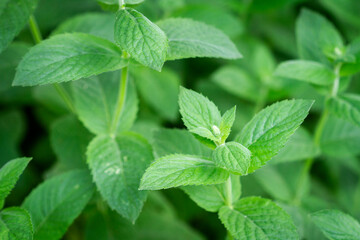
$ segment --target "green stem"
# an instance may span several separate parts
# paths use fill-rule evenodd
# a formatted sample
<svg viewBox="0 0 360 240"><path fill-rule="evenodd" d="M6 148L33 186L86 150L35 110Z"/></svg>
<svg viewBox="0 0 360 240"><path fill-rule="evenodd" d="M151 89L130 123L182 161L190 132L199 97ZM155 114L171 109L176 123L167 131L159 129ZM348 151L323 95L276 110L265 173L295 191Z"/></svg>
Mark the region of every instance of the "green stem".
<svg viewBox="0 0 360 240"><path fill-rule="evenodd" d="M29 19L29 24L31 33L33 37L35 43L37 44L41 42L42 40L42 36L37 23L35 18L32 14Z"/></svg>
<svg viewBox="0 0 360 240"><path fill-rule="evenodd" d="M226 205L231 209L233 209L233 202L232 189L231 174L225 183L224 182L225 186L225 192L226 196L225 197ZM230 233L231 232L227 231L227 236L228 234L227 240L232 240L234 239Z"/></svg>
<svg viewBox="0 0 360 240"><path fill-rule="evenodd" d="M338 92L340 80L340 71L342 64L341 62L339 63L335 66L334 72L336 77L334 81L331 93L331 97L336 97L336 96Z"/></svg>
<svg viewBox="0 0 360 240"><path fill-rule="evenodd" d="M118 122L122 113L125 102L127 89L128 75L128 67L124 67L122 70L121 75L121 79L119 87L118 97L116 106L115 111L114 117L112 122L110 132L113 137L114 137L117 129Z"/></svg>
<svg viewBox="0 0 360 240"><path fill-rule="evenodd" d="M119 3L119 9L124 9L125 8L125 4L124 0L120 0L118 1Z"/></svg>
<svg viewBox="0 0 360 240"><path fill-rule="evenodd" d="M231 174L225 183L226 200L226 205L231 209L233 209L233 205L232 200L233 200L232 193L232 189Z"/></svg>
<svg viewBox="0 0 360 240"><path fill-rule="evenodd" d="M57 83L54 83L53 85L56 90L71 111L72 113L76 113L76 111L74 105L73 106L72 101L70 96L67 92L63 87L63 86Z"/></svg>
<svg viewBox="0 0 360 240"><path fill-rule="evenodd" d="M321 137L326 123L329 117L329 110L326 103L327 99L332 97L336 97L338 92L340 79L340 75L341 63L338 63L335 67L334 69L335 77L331 90L325 101L325 105L324 110L319 120L315 129L314 138L314 143L316 147L320 147ZM306 160L306 161L300 176L297 188L293 202L296 205L300 205L303 192L305 187L306 181L307 178L309 174L313 163L315 159L314 158L310 158Z"/></svg>
<svg viewBox="0 0 360 240"><path fill-rule="evenodd" d="M68 107L71 111L71 112L76 113L74 105L72 103L71 98L67 92L60 84L56 83L53 84L53 85L56 90ZM29 25L31 33L36 44L40 43L42 40L42 36L36 20L34 16L32 14L29 19Z"/></svg>

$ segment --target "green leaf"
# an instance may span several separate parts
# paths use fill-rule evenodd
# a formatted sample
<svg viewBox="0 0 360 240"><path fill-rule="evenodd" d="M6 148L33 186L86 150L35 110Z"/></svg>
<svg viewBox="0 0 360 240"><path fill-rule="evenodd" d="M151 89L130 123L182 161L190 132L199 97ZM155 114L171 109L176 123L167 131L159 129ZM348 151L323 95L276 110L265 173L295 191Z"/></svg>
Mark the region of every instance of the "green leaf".
<svg viewBox="0 0 360 240"><path fill-rule="evenodd" d="M115 210L120 214L134 223L140 213L147 196L147 192L138 190L140 184L140 180L146 169L152 161L153 156L151 147L146 140L135 134L119 135L116 139L106 136L98 136L89 145L87 154L89 166L98 189L111 208Z"/></svg>
<svg viewBox="0 0 360 240"><path fill-rule="evenodd" d="M359 222L352 217L338 210L321 210L310 215L315 224L319 227L326 237L330 239L337 240L355 240L359 239L360 233L360 226Z"/></svg>
<svg viewBox="0 0 360 240"><path fill-rule="evenodd" d="M168 120L173 121L177 119L178 113L178 101L177 97L179 93L180 80L177 74L169 69L163 69L161 73L155 71L147 68L136 68L132 73L134 76L136 84L141 95L148 104L161 116Z"/></svg>
<svg viewBox="0 0 360 240"><path fill-rule="evenodd" d="M314 102L310 100L285 100L274 104L264 109L254 116L252 120L245 126L235 140L249 149L252 155L251 164L248 173L252 172L264 165L268 161L277 154L287 141L300 125L308 114L309 110Z"/></svg>
<svg viewBox="0 0 360 240"><path fill-rule="evenodd" d="M30 216L28 212L24 209L17 207L12 207L4 210L0 212L0 237L2 237L1 234L4 230L3 228L6 228L7 235L5 239L12 240L33 240L33 228ZM0 238L3 239L5 238Z"/></svg>
<svg viewBox="0 0 360 240"><path fill-rule="evenodd" d="M221 115L216 105L207 98L202 95L191 90L186 89L182 87L180 89L179 100L180 112L185 125L189 131L214 141L219 141L221 137L220 129L219 128L221 121Z"/></svg>
<svg viewBox="0 0 360 240"><path fill-rule="evenodd" d="M271 163L274 164L288 162L303 160L310 158L313 158L318 156L321 150L315 145L312 137L308 131L305 128L299 127L293 135L291 136L286 144L272 160Z"/></svg>
<svg viewBox="0 0 360 240"><path fill-rule="evenodd" d="M219 86L230 93L241 98L255 102L258 98L258 94L259 84L256 80L251 78L251 76L242 69L235 66L225 66L220 68L212 75L211 79Z"/></svg>
<svg viewBox="0 0 360 240"><path fill-rule="evenodd" d="M92 134L73 116L66 116L57 120L52 124L50 132L50 137L52 148L57 156L59 161L66 166L72 168L86 168L86 157L85 155L87 147L92 138Z"/></svg>
<svg viewBox="0 0 360 240"><path fill-rule="evenodd" d="M272 165L267 165L262 168L256 171L253 175L257 181L266 192L274 199L279 200L285 202L290 202L295 197L293 192L291 188L292 187L291 183L292 179L286 175L285 175L280 171L279 165L274 166ZM286 164L287 171L292 177L295 175L292 170L294 164L292 165ZM299 173L298 168L303 165L295 165L298 167L296 169ZM299 179L296 179L295 183L298 183Z"/></svg>
<svg viewBox="0 0 360 240"><path fill-rule="evenodd" d="M230 233L237 239L242 239L246 240L255 239L284 239L289 240L294 239L298 239L298 234L290 216L283 210L273 202L270 200L257 197L248 197L239 200L234 204L234 208L232 209L227 206L222 207L219 212L220 219Z"/></svg>
<svg viewBox="0 0 360 240"><path fill-rule="evenodd" d="M357 126L358 127L360 127L360 96L355 94L348 94L334 98L330 98L327 103L329 107L329 111L337 117L341 118Z"/></svg>
<svg viewBox="0 0 360 240"><path fill-rule="evenodd" d="M53 85L39 85L41 86L36 86L32 88L32 92L33 96L36 101L36 103L44 107L51 112L55 114L60 116L61 115L68 114L70 109L69 108L64 100L60 95L56 89L56 88L58 88ZM65 82L67 83L60 83L58 87L63 88L64 92L69 96L70 101L73 101L70 89L71 83L69 82Z"/></svg>
<svg viewBox="0 0 360 240"><path fill-rule="evenodd" d="M9 230L5 224L5 222L4 224L1 220L0 223L0 239L5 240L9 240Z"/></svg>
<svg viewBox="0 0 360 240"><path fill-rule="evenodd" d="M74 17L67 20L62 23L53 31L51 35L54 35L66 33L84 33L89 34L103 38L104 38L110 41L114 41L114 30L115 18L114 14L102 13L86 13Z"/></svg>
<svg viewBox="0 0 360 240"><path fill-rule="evenodd" d="M221 141L223 144L228 137L230 135L231 129L234 123L236 115L236 106L234 106L234 107L225 112L221 119L220 125L219 129L221 133Z"/></svg>
<svg viewBox="0 0 360 240"><path fill-rule="evenodd" d="M30 162L31 158L16 158L18 159L11 160L0 169L0 210L3 206L5 198L9 195L10 192L14 187L20 176L23 172L28 164Z"/></svg>
<svg viewBox="0 0 360 240"><path fill-rule="evenodd" d="M120 81L121 71L115 71L113 72L105 73L88 79L84 79L72 83L75 103L75 107L79 116L79 118L90 131L96 135L107 134L111 133L111 127L115 113ZM116 133L118 134L131 128L135 120L138 109L138 101L134 85L130 79L129 82L125 102L122 113L117 124L117 129Z"/></svg>
<svg viewBox="0 0 360 240"><path fill-rule="evenodd" d="M153 143L154 152L157 158L163 157L167 155L176 154L180 154L195 155L200 156L211 157L211 150L202 144L189 132L185 130L175 129L161 129L154 132Z"/></svg>
<svg viewBox="0 0 360 240"><path fill-rule="evenodd" d="M0 52L2 52L20 32L28 22L30 16L34 11L36 7L38 0L3 0L0 4Z"/></svg>
<svg viewBox="0 0 360 240"><path fill-rule="evenodd" d="M329 68L327 66L317 62L302 60L294 60L290 61L287 61L280 64L277 68L274 74L277 76L307 82L318 85L326 86L332 84L336 77L334 72Z"/></svg>
<svg viewBox="0 0 360 240"><path fill-rule="evenodd" d="M213 153L212 159L218 167L222 167L235 174L242 175L247 175L250 164L251 152L245 147L239 143L235 142L229 142L221 145L217 147Z"/></svg>
<svg viewBox="0 0 360 240"><path fill-rule="evenodd" d="M296 35L298 48L300 56L304 59L309 60L320 62L330 66L330 63L325 54L336 53L343 50L343 41L340 35L334 26L325 18L319 14L315 12L311 11L307 9L303 9L297 21L296 26Z"/></svg>
<svg viewBox="0 0 360 240"><path fill-rule="evenodd" d="M360 154L359 143L360 145L360 128L345 120L334 117L330 117L327 121L324 128L323 133L320 140L320 144L322 153L328 156L342 158L353 157Z"/></svg>
<svg viewBox="0 0 360 240"><path fill-rule="evenodd" d="M325 238L321 232L310 219L308 210L303 208L304 207L293 206L295 205L282 203L280 205L292 218L297 229L299 233L299 239L306 239L321 240L325 240L328 238ZM319 202L316 202L318 199L312 202L315 202L315 204L319 204Z"/></svg>
<svg viewBox="0 0 360 240"><path fill-rule="evenodd" d="M0 113L0 167L2 167L5 163L14 158L19 157L19 144L22 137L24 133L25 127L24 116L19 111L15 110L10 110L12 111L8 111Z"/></svg>
<svg viewBox="0 0 360 240"><path fill-rule="evenodd" d="M222 183L223 184L218 184L206 186L187 186L180 188L185 191L194 202L201 207L210 212L217 212L222 206L226 205L226 185ZM231 175L232 195L232 202L236 202L240 198L241 194L241 190L240 177L235 175Z"/></svg>
<svg viewBox="0 0 360 240"><path fill-rule="evenodd" d="M142 14L134 9L126 8L118 11L116 15L115 28L115 34L114 32L115 41L121 49L130 54L129 56L142 64L155 70L160 71L165 61L168 47L167 38L165 34L157 25L153 23Z"/></svg>
<svg viewBox="0 0 360 240"><path fill-rule="evenodd" d="M5 229L6 235L7 235L5 239L14 240L33 240L33 228L30 215L25 209L18 207L11 207L4 210L0 212L0 222L3 224L0 224L0 232L4 231L3 226Z"/></svg>
<svg viewBox="0 0 360 240"><path fill-rule="evenodd" d="M217 184L226 181L229 176L229 173L223 169L217 168L213 162L207 158L189 155L174 154L176 155L169 155L158 159L150 165L141 179L140 190L156 190L181 186L192 185L202 185Z"/></svg>
<svg viewBox="0 0 360 240"><path fill-rule="evenodd" d="M122 52L116 45L107 40L87 34L79 33L73 33L71 34L63 34L54 36L49 39L44 41L30 49L18 66L15 78L13 85L18 86L30 86L72 81L109 71L113 71L125 67L129 62L122 58Z"/></svg>
<svg viewBox="0 0 360 240"><path fill-rule="evenodd" d="M176 17L189 18L197 21L202 22L215 27L222 30L225 34L231 37L231 38L236 37L241 34L244 30L244 25L236 16L236 15L224 8L219 8L218 6L206 4L190 4L182 8L174 13ZM167 0L171 3L175 1Z"/></svg>
<svg viewBox="0 0 360 240"><path fill-rule="evenodd" d="M271 78L275 69L276 63L276 61L271 51L266 45L262 44L256 44L253 50L252 56L253 60L251 64L253 71L260 79L263 84L269 84L271 80Z"/></svg>
<svg viewBox="0 0 360 240"><path fill-rule="evenodd" d="M71 224L80 214L92 196L94 191L94 186L87 170L74 170L57 176L45 181L32 191L28 197L24 200L23 207L30 213L34 228L34 239L39 240L56 240L61 238Z"/></svg>
<svg viewBox="0 0 360 240"><path fill-rule="evenodd" d="M132 131L141 135L147 139L150 143L153 139L153 133L162 127L160 125L159 123L159 119L155 118L151 118L149 119L143 118L145 119L137 119L131 129L131 131Z"/></svg>
<svg viewBox="0 0 360 240"><path fill-rule="evenodd" d="M29 49L29 45L24 43L12 43L6 50L1 53L0 58L0 73L1 77L0 86L0 92L2 92L11 88L11 85L15 75L15 71L17 66L21 60L22 58Z"/></svg>
<svg viewBox="0 0 360 240"><path fill-rule="evenodd" d="M231 59L241 58L241 55L235 46L231 41L224 33L217 29L204 23L203 23L189 19L175 18L171 18L158 22L159 27L165 32L169 40L169 46L167 59L170 60L199 57L209 57Z"/></svg>

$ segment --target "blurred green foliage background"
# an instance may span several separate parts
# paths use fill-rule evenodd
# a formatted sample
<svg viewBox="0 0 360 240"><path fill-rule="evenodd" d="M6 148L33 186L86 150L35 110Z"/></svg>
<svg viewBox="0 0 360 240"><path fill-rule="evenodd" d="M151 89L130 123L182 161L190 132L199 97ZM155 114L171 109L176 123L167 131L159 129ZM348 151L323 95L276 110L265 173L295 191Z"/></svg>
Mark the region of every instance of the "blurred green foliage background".
<svg viewBox="0 0 360 240"><path fill-rule="evenodd" d="M242 179L243 196L256 195L274 199L292 215L303 238L316 240L324 238L305 217L305 213L327 208L339 208L360 220L360 164L358 156L360 152L360 128L352 128L340 138L332 139L333 133L330 128L324 130L330 140L323 144L323 157L316 161L312 169L307 191L311 192L301 208L289 205L288 200L293 198L298 178L305 159L319 151L310 144L310 136L323 105L324 98L318 90L308 84L274 77L273 72L278 63L286 60L299 58L296 44L295 21L304 7L322 14L334 24L344 37L347 43L360 36L360 1L354 0L207 0L147 0L136 8L154 22L171 17L191 18L219 28L230 37L244 57L235 61L212 59L192 59L167 62L161 73L140 67L133 69L131 74L140 100L137 120L133 129L152 141L152 131L164 127L183 127L178 111L177 97L180 85L199 91L214 101L222 112L237 104L237 113L234 131L238 132L255 113L270 103L287 98L305 98L317 100L309 117L284 150L265 168ZM52 86L42 86L30 88L11 87L17 65L23 56L34 43L27 27L5 51L0 54L0 167L10 159L21 156L32 156L33 160L6 202L7 206L20 205L25 197L34 187L45 179L67 169L83 167L86 147L92 136L77 119L69 116L69 111ZM74 24L73 19L100 14L93 26L72 25L73 29L80 28L103 28L103 34L112 39L113 29L107 29L105 22L112 21L111 11L104 11L96 0L40 0L35 15L44 38L60 32L69 24ZM179 219L208 239L224 239L225 231L216 214L201 209L180 190L173 189L152 194L145 208L142 228L147 229L146 218L153 213L146 210L153 208ZM69 230L64 239L95 239L90 231L98 226L101 216L91 211L91 205ZM340 89L355 93L360 93L359 73L350 80L344 81ZM118 223L126 229L132 228L127 222L120 219ZM156 228L160 229L165 220L159 217ZM70 88L70 84L61 84L66 88ZM335 119L339 125L347 124ZM293 154L292 150L302 153Z"/></svg>

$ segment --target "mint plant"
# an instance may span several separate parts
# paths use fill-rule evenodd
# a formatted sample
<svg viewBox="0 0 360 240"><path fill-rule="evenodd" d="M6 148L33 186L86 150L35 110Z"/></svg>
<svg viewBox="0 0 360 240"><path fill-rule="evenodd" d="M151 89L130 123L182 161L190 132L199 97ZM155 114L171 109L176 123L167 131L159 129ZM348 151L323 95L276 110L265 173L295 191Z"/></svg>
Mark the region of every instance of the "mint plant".
<svg viewBox="0 0 360 240"><path fill-rule="evenodd" d="M229 238L248 239L255 235L255 239L269 238L276 236L282 239L297 239L297 233L290 217L287 213L270 200L257 197L251 197L241 198L239 176L244 176L260 168L276 154L299 126L307 115L312 104L311 100L286 100L272 105L258 113L243 129L238 135L234 141L226 142L235 118L235 107L221 115L215 104L202 95L190 90L181 88L179 98L180 111L184 122L189 132L211 141L214 145L210 151L199 150L206 147L190 134L175 130L164 130L174 132L162 139L160 143L155 144L155 154L161 144L173 145L170 151L162 151L163 156L159 156L149 167L142 178L140 186L140 190L156 190L174 187L185 186L184 191L200 206L209 211L219 212L219 217L229 232ZM194 150L186 146L178 147L181 143L188 144L191 138L191 145L198 145L198 149ZM280 228L272 229L273 224ZM173 153L172 149L179 149ZM195 186L185 187L189 185Z"/></svg>
<svg viewBox="0 0 360 240"><path fill-rule="evenodd" d="M99 240L136 239L140 240L269 239L358 239L360 212L359 152L360 132L359 77L360 63L358 2L350 0L305 2L301 1L155 0L2 0L0 7L0 240Z"/></svg>

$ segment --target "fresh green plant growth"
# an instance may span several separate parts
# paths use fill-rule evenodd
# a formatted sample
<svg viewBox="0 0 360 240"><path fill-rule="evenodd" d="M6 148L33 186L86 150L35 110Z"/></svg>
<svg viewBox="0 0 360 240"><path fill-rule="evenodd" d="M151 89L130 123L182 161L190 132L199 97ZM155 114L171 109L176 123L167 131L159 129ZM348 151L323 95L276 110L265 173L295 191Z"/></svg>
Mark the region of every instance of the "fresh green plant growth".
<svg viewBox="0 0 360 240"><path fill-rule="evenodd" d="M258 169L278 153L288 139L299 126L307 115L313 102L308 100L286 100L272 105L258 113L244 128L238 135L235 141L226 142L235 118L235 107L221 115L215 104L202 95L187 89L181 88L179 98L180 111L184 122L190 132L194 132L201 137L212 141L214 145L210 154L201 154L205 151L190 152L185 148L177 152L168 152L163 156L155 160L146 171L141 181L140 190L155 190L174 187L195 185L189 188L185 187L184 191L200 206L209 211L219 212L219 218L228 230L231 236L241 239L266 239L275 236L281 239L298 239L296 229L287 213L270 200L257 197L251 197L241 198L239 176L243 176ZM173 134L166 144L179 144L174 141L182 136L182 132L176 132L180 135ZM197 140L188 133L195 146ZM273 224L279 227L272 230ZM213 203L217 201L216 208Z"/></svg>
<svg viewBox="0 0 360 240"><path fill-rule="evenodd" d="M50 0L1 0L0 5L0 240L185 240L299 240L360 240L360 84L360 2L353 0L321 0L317 1L269 0Z"/></svg>

